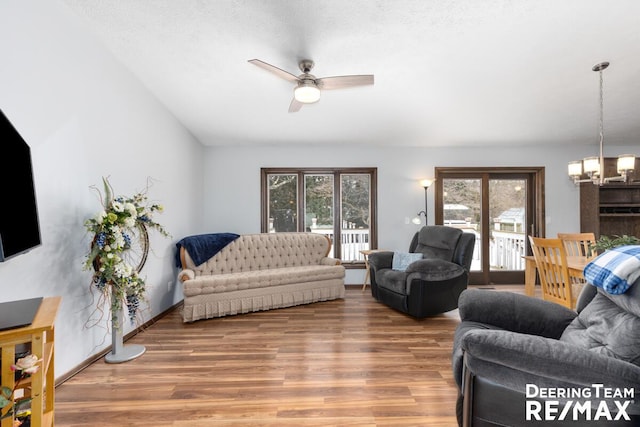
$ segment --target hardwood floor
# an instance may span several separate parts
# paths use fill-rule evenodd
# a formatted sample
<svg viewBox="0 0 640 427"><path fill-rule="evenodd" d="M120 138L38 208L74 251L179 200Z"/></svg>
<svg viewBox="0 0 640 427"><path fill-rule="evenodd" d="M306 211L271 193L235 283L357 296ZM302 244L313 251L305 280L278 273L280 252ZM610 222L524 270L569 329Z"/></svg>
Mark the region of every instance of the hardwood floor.
<svg viewBox="0 0 640 427"><path fill-rule="evenodd" d="M456 426L455 405L457 391L451 370L451 352L454 329L459 322L457 310L431 318L416 320L374 301L368 290L363 293L358 286L347 286L346 299L183 324L179 310L174 310L128 342L146 345L147 351L141 358L122 364L107 364L101 359L56 389L56 426L356 426ZM500 290L522 290L520 286Z"/></svg>

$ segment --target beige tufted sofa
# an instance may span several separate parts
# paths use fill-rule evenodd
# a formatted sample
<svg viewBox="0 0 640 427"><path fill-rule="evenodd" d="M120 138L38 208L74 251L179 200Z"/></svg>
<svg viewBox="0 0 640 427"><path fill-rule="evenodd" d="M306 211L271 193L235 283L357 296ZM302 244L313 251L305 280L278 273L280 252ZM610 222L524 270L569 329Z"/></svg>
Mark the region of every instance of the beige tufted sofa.
<svg viewBox="0 0 640 427"><path fill-rule="evenodd" d="M339 260L327 257L332 243L325 235L310 233L293 233L269 233L242 235L229 244L203 264L195 266L185 247L180 248L180 258L182 266L179 276L184 285L183 321L188 322L204 319L343 298L345 291L344 283L345 271Z"/></svg>

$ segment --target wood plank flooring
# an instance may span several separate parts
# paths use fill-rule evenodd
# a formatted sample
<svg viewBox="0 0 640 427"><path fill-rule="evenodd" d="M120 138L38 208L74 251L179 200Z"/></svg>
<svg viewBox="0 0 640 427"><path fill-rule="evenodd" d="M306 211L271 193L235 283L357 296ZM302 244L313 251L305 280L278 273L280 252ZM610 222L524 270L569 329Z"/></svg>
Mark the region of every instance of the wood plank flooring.
<svg viewBox="0 0 640 427"><path fill-rule="evenodd" d="M454 329L459 322L458 310L418 321L376 302L368 290L363 293L358 286L348 286L345 299L184 324L178 308L128 342L146 345L147 351L141 358L122 364L107 364L101 359L56 389L56 426L177 426L433 426L456 427L455 406L457 391L451 370L451 354Z"/></svg>

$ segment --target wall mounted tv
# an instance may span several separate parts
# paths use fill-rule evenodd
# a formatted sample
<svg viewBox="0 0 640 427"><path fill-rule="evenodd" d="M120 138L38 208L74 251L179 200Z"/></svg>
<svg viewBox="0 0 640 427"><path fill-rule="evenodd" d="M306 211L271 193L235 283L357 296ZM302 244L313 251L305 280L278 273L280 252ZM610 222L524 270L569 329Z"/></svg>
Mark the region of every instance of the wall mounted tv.
<svg viewBox="0 0 640 427"><path fill-rule="evenodd" d="M2 186L0 192L0 263L13 257L26 252L41 244L41 239L32 167L30 148L2 111L0 111L0 181Z"/></svg>

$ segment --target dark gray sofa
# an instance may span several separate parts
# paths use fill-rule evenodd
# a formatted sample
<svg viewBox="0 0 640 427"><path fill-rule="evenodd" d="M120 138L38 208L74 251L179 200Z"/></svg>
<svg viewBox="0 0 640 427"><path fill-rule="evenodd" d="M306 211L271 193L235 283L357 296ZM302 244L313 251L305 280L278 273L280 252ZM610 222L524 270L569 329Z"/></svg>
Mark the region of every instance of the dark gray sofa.
<svg viewBox="0 0 640 427"><path fill-rule="evenodd" d="M613 295L591 285L585 286L579 298L576 312L556 304L514 293L474 289L465 290L460 296L459 311L462 320L455 333L452 360L454 377L460 390L457 409L459 424L465 426L527 426L538 425L561 426L640 426L640 278L625 294ZM604 389L622 392L622 396L597 396L600 383ZM567 397L558 396L559 390L565 390ZM591 410L581 413L581 409L590 406ZM562 411L568 406L568 411L562 418ZM540 390L552 396L543 397Z"/></svg>
<svg viewBox="0 0 640 427"><path fill-rule="evenodd" d="M403 271L393 270L394 252L379 252L369 255L371 292L375 299L393 308L417 318L421 318L457 309L459 294L467 288L475 241L475 234L465 233L459 229L446 226L436 225L424 227L415 234L409 246L409 253L422 253L422 259L413 262Z"/></svg>

